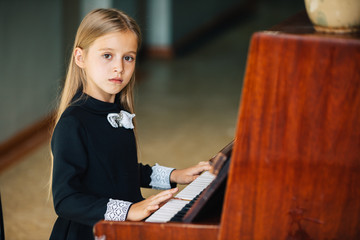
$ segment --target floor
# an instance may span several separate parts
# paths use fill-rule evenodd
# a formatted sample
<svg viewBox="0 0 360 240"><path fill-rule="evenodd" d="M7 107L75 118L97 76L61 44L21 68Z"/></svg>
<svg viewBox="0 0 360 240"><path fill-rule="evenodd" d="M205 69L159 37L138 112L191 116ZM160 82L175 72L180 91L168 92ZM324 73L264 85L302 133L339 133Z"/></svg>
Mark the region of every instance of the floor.
<svg viewBox="0 0 360 240"><path fill-rule="evenodd" d="M144 163L152 164L156 163L177 168L183 168L211 158L218 151L234 138L243 77L246 64L247 52L251 35L255 31L266 29L303 9L302 1L278 1L260 1L259 8L255 15L236 24L219 35L207 41L200 47L185 55L171 61L153 60L142 60L138 65L142 81L138 85L136 91L136 118L138 126L138 134L140 146L140 160ZM35 240L48 239L54 221L56 217L48 191L48 183L50 171L49 146L45 144L32 152L16 165L8 169L0 174L0 187L4 214L5 232L6 239L15 240L22 239ZM145 197L157 192L155 190L142 190Z"/></svg>

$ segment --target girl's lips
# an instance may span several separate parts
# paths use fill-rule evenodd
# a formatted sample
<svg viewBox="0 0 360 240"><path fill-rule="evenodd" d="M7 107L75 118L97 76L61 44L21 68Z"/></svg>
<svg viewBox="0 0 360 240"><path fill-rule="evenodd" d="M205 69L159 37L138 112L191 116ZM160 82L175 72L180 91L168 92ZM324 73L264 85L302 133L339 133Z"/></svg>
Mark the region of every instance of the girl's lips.
<svg viewBox="0 0 360 240"><path fill-rule="evenodd" d="M120 78L113 78L109 80L112 82L117 83L121 83L124 81Z"/></svg>

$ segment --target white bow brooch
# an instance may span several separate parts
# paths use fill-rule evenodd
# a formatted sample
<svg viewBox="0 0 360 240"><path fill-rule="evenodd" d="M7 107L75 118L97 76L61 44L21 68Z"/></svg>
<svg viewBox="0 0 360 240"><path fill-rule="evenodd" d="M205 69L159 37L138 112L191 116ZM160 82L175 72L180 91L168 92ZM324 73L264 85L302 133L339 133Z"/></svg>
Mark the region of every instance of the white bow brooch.
<svg viewBox="0 0 360 240"><path fill-rule="evenodd" d="M132 120L135 116L135 114L131 114L123 110L121 110L120 113L110 113L107 115L107 119L111 125L112 127L116 128L123 127L127 129L133 129L134 127Z"/></svg>

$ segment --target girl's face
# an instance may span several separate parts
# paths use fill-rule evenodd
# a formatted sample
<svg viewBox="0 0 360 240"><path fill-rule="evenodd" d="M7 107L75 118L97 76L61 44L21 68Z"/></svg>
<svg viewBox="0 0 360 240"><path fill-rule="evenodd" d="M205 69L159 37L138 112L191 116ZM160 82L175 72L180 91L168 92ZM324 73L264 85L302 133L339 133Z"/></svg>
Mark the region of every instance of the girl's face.
<svg viewBox="0 0 360 240"><path fill-rule="evenodd" d="M76 47L74 54L76 64L85 71L86 77L86 86L83 88L85 93L99 100L107 102L114 102L115 96L118 93L128 84L134 72L137 49L137 38L135 34L129 31L125 32L118 32L110 33L100 37L94 41L86 51Z"/></svg>

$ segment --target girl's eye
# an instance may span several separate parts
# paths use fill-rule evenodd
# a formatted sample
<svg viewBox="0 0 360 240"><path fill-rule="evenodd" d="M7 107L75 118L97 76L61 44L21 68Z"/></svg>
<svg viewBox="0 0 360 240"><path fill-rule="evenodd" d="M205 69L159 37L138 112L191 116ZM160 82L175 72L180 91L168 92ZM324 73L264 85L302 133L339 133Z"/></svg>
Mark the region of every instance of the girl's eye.
<svg viewBox="0 0 360 240"><path fill-rule="evenodd" d="M112 57L112 55L110 54L105 54L102 56L106 59L111 59Z"/></svg>
<svg viewBox="0 0 360 240"><path fill-rule="evenodd" d="M127 61L131 62L135 60L134 57L129 56L125 56L124 59Z"/></svg>

